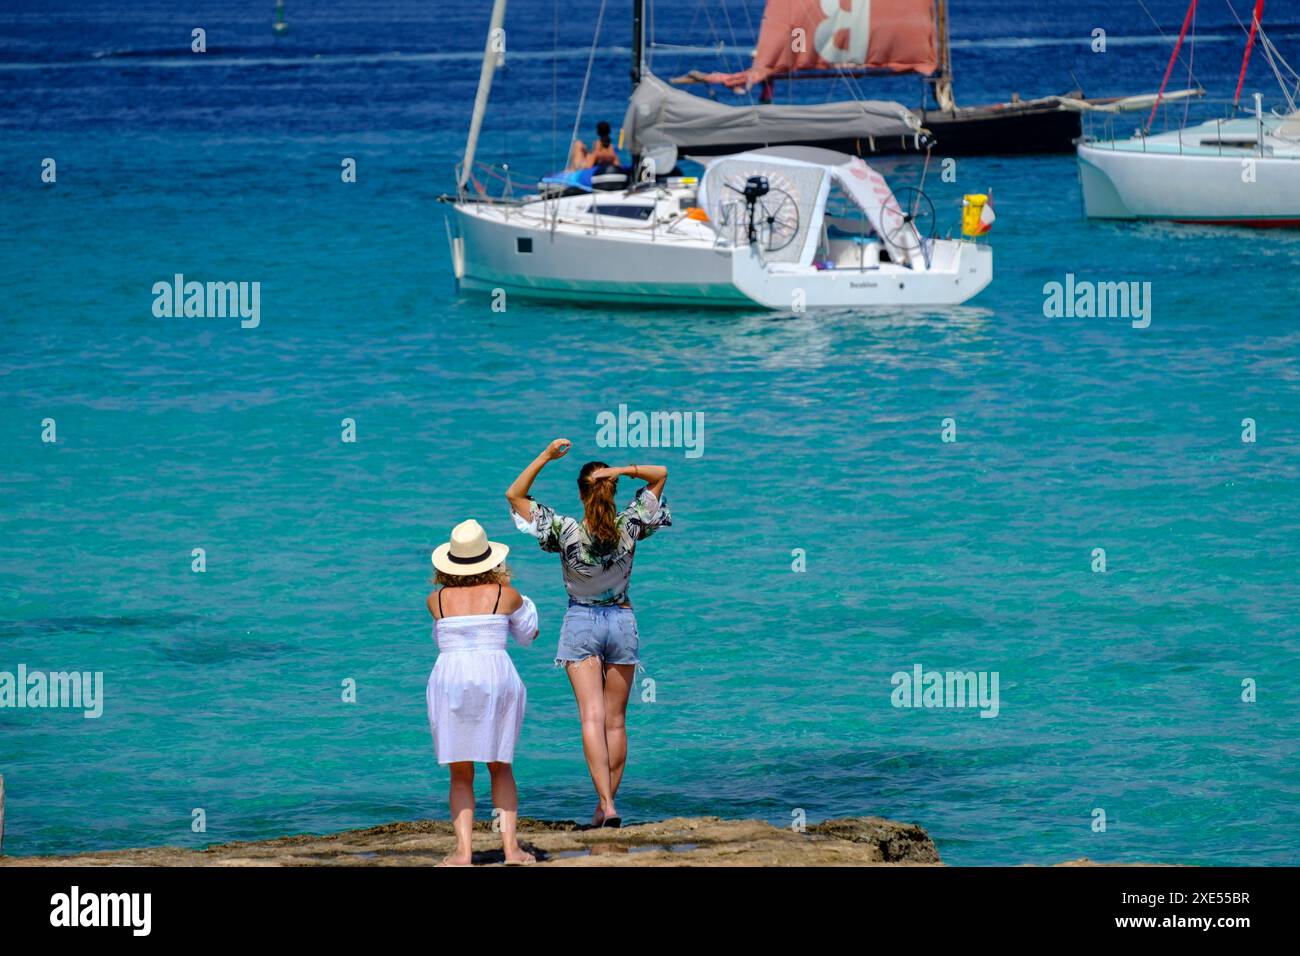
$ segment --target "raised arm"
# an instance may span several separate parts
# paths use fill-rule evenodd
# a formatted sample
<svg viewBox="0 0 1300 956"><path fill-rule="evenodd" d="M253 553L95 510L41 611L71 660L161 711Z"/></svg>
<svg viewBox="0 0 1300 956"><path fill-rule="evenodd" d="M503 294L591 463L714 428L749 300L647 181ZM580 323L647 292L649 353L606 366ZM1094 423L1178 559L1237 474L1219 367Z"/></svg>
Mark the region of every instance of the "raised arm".
<svg viewBox="0 0 1300 956"><path fill-rule="evenodd" d="M532 484L546 463L564 456L572 445L567 439L560 438L554 440L523 470L506 491L505 494L512 508L519 516L527 521L532 519L532 510L528 495Z"/></svg>
<svg viewBox="0 0 1300 956"><path fill-rule="evenodd" d="M601 469L591 472L590 478L594 479L625 476L646 481L649 489L656 497L660 498L668 476L668 471L666 466L641 464Z"/></svg>

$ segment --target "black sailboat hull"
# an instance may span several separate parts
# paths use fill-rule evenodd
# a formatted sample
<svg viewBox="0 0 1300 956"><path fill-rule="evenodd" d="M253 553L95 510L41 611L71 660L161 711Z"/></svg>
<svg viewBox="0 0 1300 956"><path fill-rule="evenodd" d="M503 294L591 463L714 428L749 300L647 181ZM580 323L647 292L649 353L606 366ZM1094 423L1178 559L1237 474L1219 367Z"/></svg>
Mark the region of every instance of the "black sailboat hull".
<svg viewBox="0 0 1300 956"><path fill-rule="evenodd" d="M961 109L954 112L927 111L921 114L923 126L929 130L936 142L934 153L944 156L959 156L1074 153L1076 140L1081 134L1081 121L1079 112L1062 108L1053 101L1044 103L1009 104Z"/></svg>
<svg viewBox="0 0 1300 956"><path fill-rule="evenodd" d="M1074 140L1081 135L1080 113L1061 108L1053 98L1025 103L1011 103L960 109L955 111L926 111L917 113L934 144L934 154L941 156L1018 155L1032 154L1074 153ZM892 136L873 139L836 137L791 140L787 142L763 142L698 145L678 144L682 155L709 156L781 145L814 146L865 157L908 154L926 151L925 138Z"/></svg>

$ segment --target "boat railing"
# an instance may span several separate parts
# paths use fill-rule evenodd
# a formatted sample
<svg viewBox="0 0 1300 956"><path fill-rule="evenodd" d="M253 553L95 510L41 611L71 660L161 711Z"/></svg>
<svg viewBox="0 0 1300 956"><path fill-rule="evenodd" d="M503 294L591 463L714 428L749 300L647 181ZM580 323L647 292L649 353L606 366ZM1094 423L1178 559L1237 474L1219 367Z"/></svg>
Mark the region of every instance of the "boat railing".
<svg viewBox="0 0 1300 956"><path fill-rule="evenodd" d="M515 177L519 175L508 163L494 164L475 162L465 184L458 188L458 199L463 202L471 201L491 205L514 207L521 205L524 201L516 196ZM523 180L535 187L541 178L524 176ZM460 180L462 167L458 164L456 168L457 180Z"/></svg>
<svg viewBox="0 0 1300 956"><path fill-rule="evenodd" d="M541 177L526 176L512 170L509 164L491 164L475 162L473 173L458 191L457 200L501 209L504 218L508 220L512 215L543 220L552 232L561 224L588 228L595 236L604 231L625 231L628 224L620 217L610 217L601 213L600 197L611 193L596 191L589 194L592 200L589 209L581 214L561 214L561 205L557 200L568 194L563 186L557 186L554 192L538 191ZM661 227L659 216L652 214L648 222L651 241L665 240L684 241L688 238L674 233L672 227L678 220ZM642 182L634 191L653 189L656 193L656 202L666 191L665 186ZM524 190L516 191L516 178L527 184Z"/></svg>
<svg viewBox="0 0 1300 956"><path fill-rule="evenodd" d="M1156 118L1149 127L1142 125L1148 114L1137 112L1084 111L1082 115L1082 135L1080 141L1095 148L1130 151L1135 141L1142 152L1153 151L1169 154L1168 138L1161 140L1162 145L1159 149L1150 142L1158 136L1176 133L1176 153L1182 155L1186 149L1205 156L1208 147L1214 147L1218 156L1244 156L1247 149L1257 155L1266 155L1264 112L1261 104L1250 101L1236 102L1227 98L1197 98L1162 101L1156 109ZM1254 120L1254 134L1249 140L1224 136L1225 124ZM1188 140L1185 135L1189 129L1202 127L1214 123L1215 133L1211 140L1199 130L1194 141ZM1277 115L1274 110L1267 115Z"/></svg>
<svg viewBox="0 0 1300 956"><path fill-rule="evenodd" d="M715 236L713 244L715 249L725 246L733 247L742 244L742 240L746 226L744 221L745 204L742 200L719 203L717 220L715 226Z"/></svg>
<svg viewBox="0 0 1300 956"><path fill-rule="evenodd" d="M748 206L744 200L737 199L719 203L718 216L714 224L714 233L713 246L714 250L737 249L750 245L749 235ZM761 263L767 264L769 249L765 249L762 242L756 242L754 247Z"/></svg>

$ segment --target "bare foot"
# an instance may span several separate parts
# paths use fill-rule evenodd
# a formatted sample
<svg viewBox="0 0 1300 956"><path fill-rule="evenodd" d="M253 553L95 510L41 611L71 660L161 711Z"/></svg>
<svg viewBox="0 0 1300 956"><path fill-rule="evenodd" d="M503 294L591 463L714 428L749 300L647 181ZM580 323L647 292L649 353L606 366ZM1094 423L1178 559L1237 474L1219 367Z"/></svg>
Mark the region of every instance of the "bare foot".
<svg viewBox="0 0 1300 956"><path fill-rule="evenodd" d="M457 852L453 852L444 858L437 866L442 867L455 867L472 866L472 855L469 853L462 854Z"/></svg>
<svg viewBox="0 0 1300 956"><path fill-rule="evenodd" d="M603 826L606 819L619 816L617 809L612 804L608 807L604 807L598 806L593 814L592 821L592 826L598 828Z"/></svg>
<svg viewBox="0 0 1300 956"><path fill-rule="evenodd" d="M504 861L506 865L522 865L535 863L536 859L533 854L516 847L513 851L504 851Z"/></svg>

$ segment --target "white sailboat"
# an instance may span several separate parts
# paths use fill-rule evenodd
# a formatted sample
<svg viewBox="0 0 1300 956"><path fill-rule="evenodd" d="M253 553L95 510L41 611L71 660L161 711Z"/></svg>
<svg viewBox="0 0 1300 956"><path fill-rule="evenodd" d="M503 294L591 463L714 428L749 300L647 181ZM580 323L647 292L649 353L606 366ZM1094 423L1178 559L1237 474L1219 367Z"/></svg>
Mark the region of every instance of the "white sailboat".
<svg viewBox="0 0 1300 956"><path fill-rule="evenodd" d="M687 303L711 306L759 306L782 310L882 306L939 306L963 303L988 285L992 277L992 251L987 244L922 235L917 223L932 218L932 205L917 191L902 205L881 175L856 156L808 147L775 147L710 158L700 178L657 174L676 165L676 150L644 151L628 186L618 189L550 189L522 197L490 197L483 188L470 189L477 142L495 65L490 42L485 54L466 150L453 203L452 258L456 277L463 288L571 300ZM489 34L502 27L506 0L495 0Z"/></svg>
<svg viewBox="0 0 1300 956"><path fill-rule="evenodd" d="M1235 95L1227 116L1153 134L1149 131L1161 98L1154 103L1146 127L1127 139L1084 137L1076 148L1086 216L1101 219L1151 219L1258 227L1300 227L1300 113L1283 82L1288 107L1281 113L1265 112L1261 94L1254 94L1254 112L1244 113L1240 110L1241 89L1256 37L1260 36L1280 82L1282 68L1289 69L1260 27L1265 2L1257 0ZM1194 16L1198 0L1191 0L1165 76L1166 83Z"/></svg>

